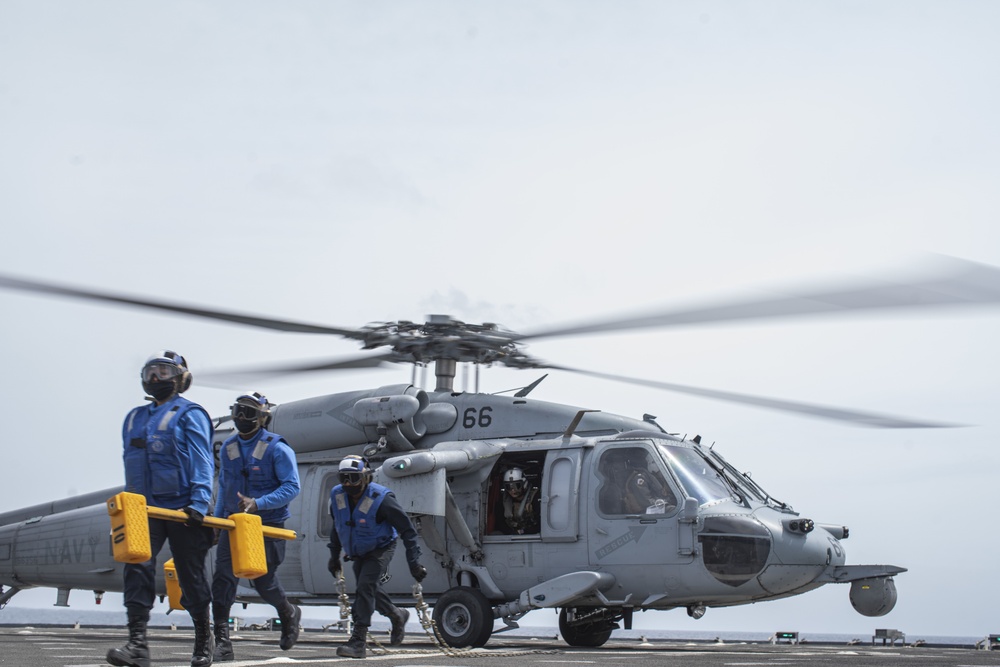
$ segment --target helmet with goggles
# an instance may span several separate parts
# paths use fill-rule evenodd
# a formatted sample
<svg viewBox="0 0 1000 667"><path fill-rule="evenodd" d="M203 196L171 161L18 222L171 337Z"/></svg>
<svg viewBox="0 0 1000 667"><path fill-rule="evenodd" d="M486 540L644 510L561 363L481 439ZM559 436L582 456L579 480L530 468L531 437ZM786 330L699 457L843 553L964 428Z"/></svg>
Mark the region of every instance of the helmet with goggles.
<svg viewBox="0 0 1000 667"><path fill-rule="evenodd" d="M239 431L244 434L253 433L258 429L267 426L271 420L270 403L266 397L258 392L251 392L239 396L231 407L231 416Z"/></svg>
<svg viewBox="0 0 1000 667"><path fill-rule="evenodd" d="M148 358L142 368L140 375L144 391L148 394L159 400L163 397L168 397L174 393L182 393L190 387L192 378L185 359L182 355L170 350L164 350L156 353Z"/></svg>
<svg viewBox="0 0 1000 667"><path fill-rule="evenodd" d="M339 478L342 485L349 486L356 486L360 485L364 482L370 480L372 472L368 460L362 456L354 455L350 455L343 458L339 464Z"/></svg>

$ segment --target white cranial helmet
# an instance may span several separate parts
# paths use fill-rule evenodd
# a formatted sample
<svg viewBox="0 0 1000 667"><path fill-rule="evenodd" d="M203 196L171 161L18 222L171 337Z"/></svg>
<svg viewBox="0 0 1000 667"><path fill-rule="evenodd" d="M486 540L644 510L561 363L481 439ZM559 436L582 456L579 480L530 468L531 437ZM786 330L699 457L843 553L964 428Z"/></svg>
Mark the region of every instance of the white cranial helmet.
<svg viewBox="0 0 1000 667"><path fill-rule="evenodd" d="M524 490L527 485L527 481L522 470L516 467L508 470L504 473L503 480L505 487L510 491L519 493L524 491Z"/></svg>

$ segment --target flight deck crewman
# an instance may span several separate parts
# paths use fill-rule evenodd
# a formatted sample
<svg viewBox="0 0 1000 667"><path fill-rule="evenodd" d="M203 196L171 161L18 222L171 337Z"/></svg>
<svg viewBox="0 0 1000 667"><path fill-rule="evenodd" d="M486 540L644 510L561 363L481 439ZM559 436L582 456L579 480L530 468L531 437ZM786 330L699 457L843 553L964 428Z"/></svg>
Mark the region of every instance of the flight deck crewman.
<svg viewBox="0 0 1000 667"><path fill-rule="evenodd" d="M265 429L271 420L270 405L266 397L255 392L239 396L231 408L231 414L238 433L227 439L220 449L219 487L215 510L217 516L226 517L239 511L259 514L263 525L281 528L290 516L288 505L299 494L300 484L295 453L282 437ZM237 580L232 570L229 531L220 531L212 589L212 614L215 622L215 661L231 661L235 659L228 622L231 607L236 598ZM280 649L290 650L298 639L301 610L289 602L275 572L285 557L285 540L277 538L264 537L267 573L251 581L262 599L275 608L281 621Z"/></svg>
<svg viewBox="0 0 1000 667"><path fill-rule="evenodd" d="M201 406L179 395L190 387L192 378L184 357L170 350L159 352L148 359L141 370L142 385L152 402L135 408L127 415L123 427L123 454L126 491L145 496L148 505L185 512L189 518L183 523L153 518L148 519L152 558L144 563L124 565L124 604L127 610L129 638L125 645L108 651L106 658L109 663L121 667L150 667L150 656L147 639L147 624L154 601L156 556L165 542L169 542L182 592L181 602L192 618L196 635L191 667L210 667L213 657L213 642L209 610L211 592L205 569L205 561L213 539L212 529L203 526L204 516L209 513L214 469L211 420Z"/></svg>
<svg viewBox="0 0 1000 667"><path fill-rule="evenodd" d="M427 570L419 562L420 550L415 529L392 492L387 488L371 481L372 470L366 458L352 455L344 458L339 465L340 484L332 488L330 509L334 524L329 544L331 555L327 568L336 579L340 576L342 566L340 558L341 549L346 554L345 560L352 560L357 587L355 601L352 609L353 631L348 642L337 649L337 656L364 659L366 652L366 637L374 609L391 620L390 646L402 644L409 612L393 605L380 583L395 552L397 534L403 538L410 573L418 583L427 576Z"/></svg>

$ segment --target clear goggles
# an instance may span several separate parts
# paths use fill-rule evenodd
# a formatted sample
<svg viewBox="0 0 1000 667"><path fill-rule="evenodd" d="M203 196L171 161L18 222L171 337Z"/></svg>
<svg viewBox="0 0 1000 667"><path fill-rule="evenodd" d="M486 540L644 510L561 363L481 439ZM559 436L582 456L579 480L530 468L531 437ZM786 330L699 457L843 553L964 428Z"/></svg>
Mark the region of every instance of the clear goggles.
<svg viewBox="0 0 1000 667"><path fill-rule="evenodd" d="M364 473L356 471L341 471L339 474L339 478L342 485L351 486L357 486L361 484L364 476Z"/></svg>
<svg viewBox="0 0 1000 667"><path fill-rule="evenodd" d="M157 362L155 363L150 363L143 367L141 377L144 382L149 382L155 379L160 380L168 380L176 377L180 375L181 371L179 367L173 364Z"/></svg>

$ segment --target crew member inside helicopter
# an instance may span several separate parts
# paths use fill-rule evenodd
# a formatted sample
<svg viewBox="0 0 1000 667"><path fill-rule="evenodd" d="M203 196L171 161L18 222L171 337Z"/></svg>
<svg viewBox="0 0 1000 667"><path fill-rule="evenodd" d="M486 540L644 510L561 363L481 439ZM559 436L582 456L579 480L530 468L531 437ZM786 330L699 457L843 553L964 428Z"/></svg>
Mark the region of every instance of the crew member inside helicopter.
<svg viewBox="0 0 1000 667"><path fill-rule="evenodd" d="M502 506L503 526L505 534L539 534L539 518L535 503L538 491L537 487L532 484L521 468L514 467L507 470L503 476Z"/></svg>

